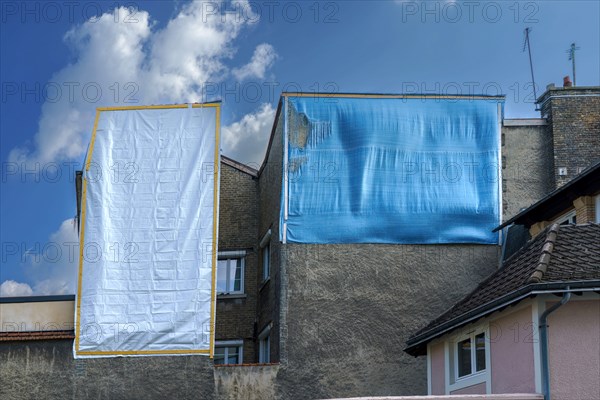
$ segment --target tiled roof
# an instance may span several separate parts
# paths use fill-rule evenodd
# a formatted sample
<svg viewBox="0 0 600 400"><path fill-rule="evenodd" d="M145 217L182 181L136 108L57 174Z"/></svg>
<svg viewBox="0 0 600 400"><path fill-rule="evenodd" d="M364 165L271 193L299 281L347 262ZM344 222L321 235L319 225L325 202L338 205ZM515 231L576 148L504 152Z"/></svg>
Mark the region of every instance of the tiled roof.
<svg viewBox="0 0 600 400"><path fill-rule="evenodd" d="M60 331L24 331L4 332L0 332L0 342L5 341L21 341L44 340L70 339L74 339L74 330L62 330Z"/></svg>
<svg viewBox="0 0 600 400"><path fill-rule="evenodd" d="M483 313L488 309L491 313L495 301L522 290L533 289L541 284L545 284L590 281L600 281L600 224L568 225L555 225L548 228L530 241L520 250L504 262L502 267L486 279L473 291L448 310L413 335L408 341L407 352L413 347L442 334L450 328L458 326L465 321L468 314L476 311ZM445 325L444 331L438 332Z"/></svg>

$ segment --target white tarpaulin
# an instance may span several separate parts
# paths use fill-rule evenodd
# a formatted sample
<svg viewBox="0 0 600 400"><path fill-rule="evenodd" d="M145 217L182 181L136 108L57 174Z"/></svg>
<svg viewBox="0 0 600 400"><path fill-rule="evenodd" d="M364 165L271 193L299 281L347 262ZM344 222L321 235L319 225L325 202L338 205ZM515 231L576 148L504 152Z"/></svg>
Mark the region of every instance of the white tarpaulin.
<svg viewBox="0 0 600 400"><path fill-rule="evenodd" d="M143 355L212 354L215 305L214 275L217 250L220 103L184 105L110 108L98 108L84 173L80 235L80 259L75 320L75 358Z"/></svg>

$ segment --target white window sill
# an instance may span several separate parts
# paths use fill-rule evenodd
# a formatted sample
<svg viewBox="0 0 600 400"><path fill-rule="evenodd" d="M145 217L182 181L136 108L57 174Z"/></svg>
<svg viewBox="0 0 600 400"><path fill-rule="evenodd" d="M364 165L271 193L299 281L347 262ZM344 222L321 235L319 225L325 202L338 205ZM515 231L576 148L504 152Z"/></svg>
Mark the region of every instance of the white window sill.
<svg viewBox="0 0 600 400"><path fill-rule="evenodd" d="M455 382L449 385L449 390L450 392L458 390L486 382L488 375L486 369L473 374L458 378Z"/></svg>

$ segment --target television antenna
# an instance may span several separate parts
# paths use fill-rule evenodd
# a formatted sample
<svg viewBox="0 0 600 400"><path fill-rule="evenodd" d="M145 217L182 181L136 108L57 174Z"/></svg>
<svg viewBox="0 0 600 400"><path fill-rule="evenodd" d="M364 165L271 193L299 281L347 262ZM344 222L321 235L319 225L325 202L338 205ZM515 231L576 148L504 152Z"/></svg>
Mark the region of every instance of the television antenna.
<svg viewBox="0 0 600 400"><path fill-rule="evenodd" d="M531 48L530 42L529 35L531 31L531 28L527 27L524 31L525 36L523 46L522 52L524 52L526 48L528 49L529 61L533 88L534 100L536 107L536 111L538 111L537 104L537 100L536 87L535 83L533 67L532 63Z"/></svg>
<svg viewBox="0 0 600 400"><path fill-rule="evenodd" d="M576 73L575 54L576 50L580 50L580 47L577 47L575 43L572 43L569 49L565 52L569 54L569 60L572 61L572 66L573 82L573 86L576 86Z"/></svg>

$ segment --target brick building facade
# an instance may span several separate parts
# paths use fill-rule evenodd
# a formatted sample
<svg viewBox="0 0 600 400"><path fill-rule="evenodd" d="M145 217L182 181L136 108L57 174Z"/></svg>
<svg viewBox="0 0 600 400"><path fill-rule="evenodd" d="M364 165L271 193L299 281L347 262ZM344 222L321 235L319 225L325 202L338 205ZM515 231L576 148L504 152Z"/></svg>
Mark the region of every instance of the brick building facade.
<svg viewBox="0 0 600 400"><path fill-rule="evenodd" d="M310 399L349 396L426 394L426 362L402 352L407 337L472 290L498 267L503 248L496 245L287 244L279 242L279 224L283 163L283 132L280 102L264 163L259 172L223 156L221 166L219 248L220 268L237 268L238 259L243 259L243 289L233 286L217 296L216 344L233 352L241 347L242 357L230 359L257 366L217 366L202 357L117 358L105 360L72 360L69 339L38 342L34 346L20 340L0 347L0 374L4 380L16 383L0 388L0 396L28 398L20 394L23 388L38 379L60 396L71 397L78 394L110 398L159 396L188 397L195 392L203 398ZM504 119L502 126L503 215L506 220L548 193L600 157L600 87L590 88L550 88L540 99L542 118L523 120ZM575 206L579 213L597 213L594 203L584 202ZM52 357L60 358L61 370L49 367ZM102 377L108 367L113 385L106 385ZM35 375L24 366L32 363L37 365ZM165 370L161 380L149 380L147 376L158 376ZM567 169L567 175L558 174L558 167ZM127 385L133 379L143 385Z"/></svg>

